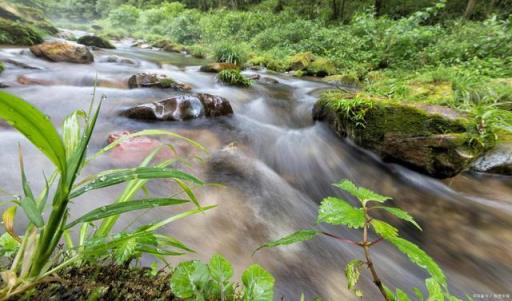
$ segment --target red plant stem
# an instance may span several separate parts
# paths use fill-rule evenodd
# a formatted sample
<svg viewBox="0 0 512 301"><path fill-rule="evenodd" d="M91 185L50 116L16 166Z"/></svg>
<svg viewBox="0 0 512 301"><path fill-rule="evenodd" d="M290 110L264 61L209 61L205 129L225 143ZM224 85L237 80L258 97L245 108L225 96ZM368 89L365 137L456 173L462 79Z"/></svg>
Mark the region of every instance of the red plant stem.
<svg viewBox="0 0 512 301"><path fill-rule="evenodd" d="M337 236L326 232L320 232L323 234L327 236L335 239L346 243L350 243L359 246L361 246L361 244L356 242L349 239L347 239L340 237Z"/></svg>

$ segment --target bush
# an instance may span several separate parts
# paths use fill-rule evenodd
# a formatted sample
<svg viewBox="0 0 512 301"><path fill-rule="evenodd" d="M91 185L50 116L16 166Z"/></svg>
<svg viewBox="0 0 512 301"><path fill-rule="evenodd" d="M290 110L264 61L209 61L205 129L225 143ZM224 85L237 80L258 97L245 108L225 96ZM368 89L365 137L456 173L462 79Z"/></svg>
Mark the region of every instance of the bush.
<svg viewBox="0 0 512 301"><path fill-rule="evenodd" d="M129 5L123 5L113 10L109 13L108 18L110 22L114 29L121 28L128 31L133 31L136 27L139 19L140 11L136 7Z"/></svg>
<svg viewBox="0 0 512 301"><path fill-rule="evenodd" d="M198 42L201 38L201 30L199 24L200 16L199 12L192 10L185 11L175 18L168 25L166 31L170 36L174 40L179 43L184 44L192 44Z"/></svg>
<svg viewBox="0 0 512 301"><path fill-rule="evenodd" d="M247 52L243 46L238 45L234 42L225 42L215 47L214 53L214 57L217 62L224 63L229 63L237 65L243 65L247 60Z"/></svg>
<svg viewBox="0 0 512 301"><path fill-rule="evenodd" d="M223 82L229 85L244 87L248 87L251 85L251 81L241 74L239 70L233 69L227 69L229 70L224 70L219 73L218 75L218 79Z"/></svg>

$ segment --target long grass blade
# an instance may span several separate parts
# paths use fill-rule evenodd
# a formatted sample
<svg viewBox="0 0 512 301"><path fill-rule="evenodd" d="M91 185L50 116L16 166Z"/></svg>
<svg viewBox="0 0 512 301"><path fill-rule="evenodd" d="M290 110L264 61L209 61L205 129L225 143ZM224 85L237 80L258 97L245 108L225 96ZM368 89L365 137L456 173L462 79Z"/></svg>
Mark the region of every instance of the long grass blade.
<svg viewBox="0 0 512 301"><path fill-rule="evenodd" d="M151 208L184 204L189 202L188 200L176 199L171 199L165 198L163 199L149 199L129 201L121 203L116 203L109 205L97 208L89 212L65 226L65 229L68 229L80 223L92 222L98 220L108 217L113 216L117 216L121 214L133 211Z"/></svg>
<svg viewBox="0 0 512 301"><path fill-rule="evenodd" d="M0 91L0 118L6 120L9 124L20 132L38 148L62 171L66 170L66 152L62 141L57 131L50 121L48 117L41 112L36 108L27 102L6 92Z"/></svg>
<svg viewBox="0 0 512 301"><path fill-rule="evenodd" d="M24 197L26 198L21 199L20 204L24 211L28 219L38 228L40 228L44 226L44 221L40 211L36 203L33 198L29 197Z"/></svg>
<svg viewBox="0 0 512 301"><path fill-rule="evenodd" d="M17 206L11 206L4 211L2 215L2 221L6 230L7 233L12 237L19 242L21 242L21 240L19 236L15 233L14 226L14 219L16 214L17 208Z"/></svg>
<svg viewBox="0 0 512 301"><path fill-rule="evenodd" d="M140 168L110 170L104 173L100 176L95 177L93 180L74 189L70 195L70 198L75 198L91 190L103 188L115 185L136 179L176 179L188 181L201 185L204 183L195 177L179 170L155 167L139 167Z"/></svg>

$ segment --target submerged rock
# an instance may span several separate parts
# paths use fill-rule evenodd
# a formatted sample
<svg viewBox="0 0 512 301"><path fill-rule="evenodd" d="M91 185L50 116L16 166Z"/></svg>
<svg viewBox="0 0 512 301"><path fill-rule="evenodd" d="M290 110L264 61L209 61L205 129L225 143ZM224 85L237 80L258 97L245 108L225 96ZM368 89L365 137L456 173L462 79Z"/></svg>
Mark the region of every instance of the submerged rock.
<svg viewBox="0 0 512 301"><path fill-rule="evenodd" d="M120 139L119 143L110 153L111 158L116 162L119 162L124 164L131 163L138 163L145 159L155 148L162 147L162 148L156 155L157 160L167 159L173 156L170 149L164 147L163 143L153 138L144 136L134 137L125 137L132 133L128 131L116 131L109 134L107 142L110 144Z"/></svg>
<svg viewBox="0 0 512 301"><path fill-rule="evenodd" d="M178 96L156 102L136 106L125 111L123 115L129 118L147 120L170 121L181 121L206 117L210 118L234 114L229 101L221 97L202 93L204 94Z"/></svg>
<svg viewBox="0 0 512 301"><path fill-rule="evenodd" d="M89 64L93 62L94 58L92 54L86 46L78 44L73 42L65 41L48 41L43 43L30 47L31 52L36 56L45 58L45 59L56 62L66 62L84 64Z"/></svg>
<svg viewBox="0 0 512 301"><path fill-rule="evenodd" d="M88 46L92 46L100 48L111 49L115 49L115 46L109 41L101 37L90 35L86 35L81 37L77 40L77 43Z"/></svg>
<svg viewBox="0 0 512 301"><path fill-rule="evenodd" d="M116 55L110 55L100 59L101 62L113 63L129 65L138 65L138 63L134 60L129 58L123 57Z"/></svg>
<svg viewBox="0 0 512 301"><path fill-rule="evenodd" d="M512 175L512 142L506 142L497 145L494 149L490 150L472 164L471 169L478 172L493 173L495 174Z"/></svg>
<svg viewBox="0 0 512 301"><path fill-rule="evenodd" d="M234 69L238 69L238 66L234 64L228 63L213 63L211 64L205 65L200 67L200 71L202 72L213 73L220 73L221 71Z"/></svg>
<svg viewBox="0 0 512 301"><path fill-rule="evenodd" d="M189 85L184 83L179 83L170 78L165 75L153 74L144 73L140 73L130 77L128 81L128 85L130 89L137 88L150 88L152 87L165 89L170 88L178 90L187 91L191 90L193 88Z"/></svg>
<svg viewBox="0 0 512 301"><path fill-rule="evenodd" d="M343 94L325 94L315 106L313 114L314 119L326 121L339 136L351 138L360 146L376 152L385 160L400 163L426 174L440 178L453 177L468 167L484 150L477 146L472 141L476 134L470 131L476 127L466 116L449 108L435 105L414 105L384 100L367 100L344 98Z"/></svg>

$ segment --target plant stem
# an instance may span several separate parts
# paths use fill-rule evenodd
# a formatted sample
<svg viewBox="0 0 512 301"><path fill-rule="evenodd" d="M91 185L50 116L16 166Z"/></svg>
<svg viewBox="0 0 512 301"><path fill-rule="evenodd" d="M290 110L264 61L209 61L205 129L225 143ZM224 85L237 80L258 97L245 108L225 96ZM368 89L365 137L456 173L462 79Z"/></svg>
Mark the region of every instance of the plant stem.
<svg viewBox="0 0 512 301"><path fill-rule="evenodd" d="M362 248L363 248L367 266L371 273L373 282L378 288L380 292L386 301L390 301L390 300L378 275L376 271L372 260L369 253L369 249L371 245L368 239L368 231L369 223L370 219L368 215L368 208L364 207L365 218L365 222L363 230L363 244Z"/></svg>

